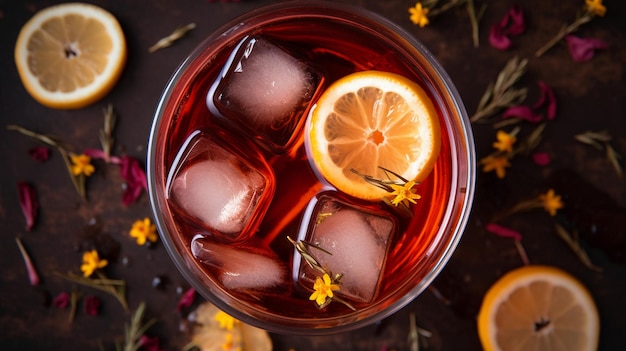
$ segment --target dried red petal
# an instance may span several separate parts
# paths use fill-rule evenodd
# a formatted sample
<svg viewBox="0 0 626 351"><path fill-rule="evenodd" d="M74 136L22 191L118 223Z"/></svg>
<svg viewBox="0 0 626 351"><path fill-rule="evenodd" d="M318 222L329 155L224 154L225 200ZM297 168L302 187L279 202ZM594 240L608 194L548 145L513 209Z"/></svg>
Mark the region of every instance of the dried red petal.
<svg viewBox="0 0 626 351"><path fill-rule="evenodd" d="M118 157L109 155L108 158L106 154L103 150L97 149L85 149L82 153L92 158L93 159L101 159L108 163L119 164L121 163L121 159Z"/></svg>
<svg viewBox="0 0 626 351"><path fill-rule="evenodd" d="M54 298L53 303L54 306L63 309L69 306L70 300L70 294L66 292L63 292Z"/></svg>
<svg viewBox="0 0 626 351"><path fill-rule="evenodd" d="M181 297L177 304L177 311L181 312L181 310L189 307L193 304L195 297L196 292L193 288L189 288Z"/></svg>
<svg viewBox="0 0 626 351"><path fill-rule="evenodd" d="M574 61L579 63L588 61L592 59L594 55L596 50L607 49L608 45L603 41L598 39L592 38L582 38L572 35L567 35L565 39L567 43L570 55Z"/></svg>
<svg viewBox="0 0 626 351"><path fill-rule="evenodd" d="M515 36L520 35L524 33L526 28L525 23L524 15L522 9L517 5L513 5L507 13L503 19L502 24L504 29L508 24L508 27L505 32L507 35L511 35Z"/></svg>
<svg viewBox="0 0 626 351"><path fill-rule="evenodd" d="M101 299L94 295L89 295L84 297L84 312L89 315L96 316L99 314L101 305Z"/></svg>
<svg viewBox="0 0 626 351"><path fill-rule="evenodd" d="M510 48L512 44L511 40L504 34L502 29L499 24L495 24L491 26L489 34L489 42L491 46L499 50L506 50Z"/></svg>
<svg viewBox="0 0 626 351"><path fill-rule="evenodd" d="M40 162L44 162L48 160L50 156L50 149L46 147L42 146L37 146L39 147L34 147L29 150L28 151L29 155L36 161Z"/></svg>
<svg viewBox="0 0 626 351"><path fill-rule="evenodd" d="M33 228L38 211L38 204L36 191L34 187L26 182L17 182L18 190L18 197L22 212L26 220L26 230L29 231Z"/></svg>
<svg viewBox="0 0 626 351"><path fill-rule="evenodd" d="M512 238L518 241L522 239L522 235L519 232L501 225L493 223L488 223L485 229L491 233L492 233L501 237L510 238Z"/></svg>
<svg viewBox="0 0 626 351"><path fill-rule="evenodd" d="M547 118L551 120L555 118L556 114L556 107L557 109L556 99L553 91L547 84L542 81L538 81L537 83L539 86L541 93L539 100L533 105L533 108L536 109L540 108L547 104Z"/></svg>
<svg viewBox="0 0 626 351"><path fill-rule="evenodd" d="M537 152L532 155L533 162L537 165L540 166L546 166L550 164L550 158L547 152Z"/></svg>
<svg viewBox="0 0 626 351"><path fill-rule="evenodd" d="M20 238L18 237L15 239L19 249L26 267L29 279L31 286L39 285L40 281L39 275L33 263Z"/></svg>
<svg viewBox="0 0 626 351"><path fill-rule="evenodd" d="M122 199L122 203L127 206L135 202L141 194L143 190L147 190L147 180L145 172L137 160L128 156L126 156L121 158L120 171L122 177L126 182L127 186Z"/></svg>
<svg viewBox="0 0 626 351"><path fill-rule="evenodd" d="M506 119L507 118L519 118L526 121L534 123L540 122L544 116L540 115L536 115L530 107L521 105L517 105L519 106L514 106L510 107L503 113L502 117Z"/></svg>
<svg viewBox="0 0 626 351"><path fill-rule="evenodd" d="M140 338L138 342L139 348L140 350L147 351L159 351L161 350L160 345L160 341L158 337L155 337L151 338L144 334Z"/></svg>
<svg viewBox="0 0 626 351"><path fill-rule="evenodd" d="M516 36L521 34L526 30L524 16L520 7L514 4L503 17L501 21L491 26L489 34L489 41L492 47L501 50L506 50L511 47L512 42L508 36Z"/></svg>

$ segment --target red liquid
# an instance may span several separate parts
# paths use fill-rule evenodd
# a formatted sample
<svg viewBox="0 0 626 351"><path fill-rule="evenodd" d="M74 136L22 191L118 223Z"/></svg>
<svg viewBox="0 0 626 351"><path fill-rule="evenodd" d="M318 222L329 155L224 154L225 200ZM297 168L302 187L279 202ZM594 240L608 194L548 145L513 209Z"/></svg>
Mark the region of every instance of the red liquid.
<svg viewBox="0 0 626 351"><path fill-rule="evenodd" d="M451 189L452 161L450 146L453 142L445 125L448 109L441 107L432 83L424 81L424 73L375 32L359 29L334 22L317 19L298 19L273 24L254 33L297 51L320 68L325 78L323 88L337 79L353 72L364 70L380 70L400 74L418 83L431 95L441 122L442 145L439 157L432 172L417 188L422 198L413 208L413 216L410 220L398 217L399 229L389 247L378 293L369 305L353 303L357 310L379 303L399 289L407 293L413 286L406 286L409 277L415 275L423 277L433 268L419 263L438 245L448 245L436 236L443 219ZM274 197L252 240L255 247L268 248L277 254L287 267L291 267L293 247L285 237L296 237L304 209L314 195L324 187L310 168L303 142L304 138L301 130L293 146L283 154L272 154L266 150L259 149L276 176ZM226 142L240 143L241 133L223 124L221 120L210 114L205 103L206 94L220 72L223 64L240 38L235 38L230 46L222 48L214 60L202 67L189 67L187 71L198 71L188 82L182 82L176 113L168 129L164 168L169 169L182 144L189 134L197 130L211 130L223 133ZM265 293L256 291L252 293L231 291L232 296L278 315L299 318L323 318L353 313L341 303L332 303L321 312L309 297L310 293L294 285L286 289ZM187 218L173 215L179 232L172 234L190 256L189 247L191 238L203 229ZM196 263L212 281L218 283L217 274L211 267ZM250 240L231 244L236 246L250 247Z"/></svg>

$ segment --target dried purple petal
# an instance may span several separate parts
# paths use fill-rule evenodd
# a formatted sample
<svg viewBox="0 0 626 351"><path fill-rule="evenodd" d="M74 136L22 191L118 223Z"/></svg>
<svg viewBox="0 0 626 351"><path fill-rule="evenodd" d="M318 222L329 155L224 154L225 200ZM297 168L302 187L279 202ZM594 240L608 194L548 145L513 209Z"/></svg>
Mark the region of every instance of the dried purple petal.
<svg viewBox="0 0 626 351"><path fill-rule="evenodd" d="M193 288L189 288L186 292L184 292L180 300L178 301L177 306L177 311L181 312L181 310L189 307L193 304L195 297L196 292Z"/></svg>
<svg viewBox="0 0 626 351"><path fill-rule="evenodd" d="M550 162L551 161L549 156L548 153L544 152L537 152L532 155L533 162L537 165L540 166L547 166Z"/></svg>
<svg viewBox="0 0 626 351"><path fill-rule="evenodd" d="M31 185L25 182L17 182L18 189L18 193L19 201L21 208L23 214L26 220L26 230L29 231L33 228L38 211L39 204L38 206L37 196L35 188Z"/></svg>
<svg viewBox="0 0 626 351"><path fill-rule="evenodd" d="M535 114L531 108L527 106L517 105L519 106L514 106L510 107L504 112L502 116L504 119L509 118L519 118L526 121L534 123L540 122L544 116Z"/></svg>
<svg viewBox="0 0 626 351"><path fill-rule="evenodd" d="M22 242L20 238L16 238L16 241L23 259L26 267L29 279L30 284L33 286L39 285L40 281L39 275L31 259Z"/></svg>
<svg viewBox="0 0 626 351"><path fill-rule="evenodd" d="M489 41L492 46L493 47L500 50L506 50L511 47L512 42L508 36L516 36L521 34L526 30L524 16L520 6L514 5L503 17L501 21L491 26L489 34Z"/></svg>
<svg viewBox="0 0 626 351"><path fill-rule="evenodd" d="M60 308L65 309L70 303L70 294L66 292L62 292L54 298L53 303L54 306Z"/></svg>
<svg viewBox="0 0 626 351"><path fill-rule="evenodd" d="M32 148L28 150L29 155L36 161L40 162L44 162L48 160L50 156L50 149L44 146L38 146Z"/></svg>
<svg viewBox="0 0 626 351"><path fill-rule="evenodd" d="M121 159L119 157L115 156L107 156L106 152L102 150L98 149L85 149L82 153L92 158L93 159L101 159L106 161L104 162L115 164L119 164L121 163Z"/></svg>
<svg viewBox="0 0 626 351"><path fill-rule="evenodd" d="M89 295L84 297L84 312L89 315L96 316L100 313L101 299L94 295Z"/></svg>
<svg viewBox="0 0 626 351"><path fill-rule="evenodd" d="M510 238L512 238L518 241L522 239L522 235L519 232L501 225L493 223L490 223L486 225L486 230L492 233L501 237Z"/></svg>
<svg viewBox="0 0 626 351"><path fill-rule="evenodd" d="M491 46L499 50L506 50L510 48L512 44L511 40L505 35L502 29L499 24L495 24L491 26L489 34L489 42Z"/></svg>
<svg viewBox="0 0 626 351"><path fill-rule="evenodd" d="M149 337L145 334L140 337L140 338L138 342L139 349L145 351L159 351L161 350L160 345L160 341L158 337Z"/></svg>
<svg viewBox="0 0 626 351"><path fill-rule="evenodd" d="M524 15L522 9L517 5L513 5L503 19L501 23L504 27L509 26L506 30L506 34L515 36L520 35L524 33L526 28L525 23Z"/></svg>
<svg viewBox="0 0 626 351"><path fill-rule="evenodd" d="M570 55L574 61L580 63L588 61L592 59L595 53L595 50L606 49L609 47L605 42L598 39L592 38L582 38L572 35L567 35L565 39L567 43Z"/></svg>
<svg viewBox="0 0 626 351"><path fill-rule="evenodd" d="M547 104L547 118L550 120L554 119L556 115L556 110L557 106L556 99L554 93L550 87L546 83L542 81L538 81L537 83L539 86L541 93L539 100L533 105L534 110L540 108Z"/></svg>
<svg viewBox="0 0 626 351"><path fill-rule="evenodd" d="M147 180L145 172L137 160L128 156L126 156L121 159L120 168L121 177L126 181L127 186L124 194L121 202L125 205L130 205L138 199L143 190L147 190Z"/></svg>

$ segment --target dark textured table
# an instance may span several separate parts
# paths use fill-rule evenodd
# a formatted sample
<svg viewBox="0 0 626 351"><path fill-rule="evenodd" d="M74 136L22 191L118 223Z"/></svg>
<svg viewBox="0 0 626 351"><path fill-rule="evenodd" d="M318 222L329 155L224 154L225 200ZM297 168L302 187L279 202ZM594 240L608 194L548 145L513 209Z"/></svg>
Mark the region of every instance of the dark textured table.
<svg viewBox="0 0 626 351"><path fill-rule="evenodd" d="M523 264L512 240L490 234L483 227L496 212L553 187L566 204L557 217L573 226L590 258L602 271L589 270L555 232L553 218L540 211L515 215L506 224L523 234L522 242L531 263L552 265L570 272L588 287L598 307L601 321L600 350L624 349L626 278L626 183L609 164L604 152L574 140L574 135L588 131L608 131L612 137L610 144L620 155L626 155L626 64L626 4L620 1L606 1L607 15L583 26L576 35L603 39L609 46L588 62L578 64L571 59L563 42L538 59L533 53L567 22L571 22L585 1L536 0L519 2L526 16L527 32L513 38L514 46L505 52L494 49L488 43L489 26L499 21L514 1L475 1L476 5L489 4L480 22L480 47L472 46L470 21L463 7L452 10L432 19L425 29L411 24L407 10L413 1L350 1L392 19L422 41L435 55L454 81L470 114L474 112L484 90L511 57L529 58L528 71L519 84L529 88L528 106L538 99L537 81L543 81L554 90L558 103L557 117L548 123L537 150L551 155L550 165L539 167L528 157L515 158L504 179L478 169L475 203L469 225L455 254L434 284L436 290L428 290L396 314L378 324L357 331L322 337L272 336L275 350L374 350L389 349L408 350L409 314L415 313L417 325L433 333L421 349L438 350L480 350L475 320L483 295L492 283L506 272ZM160 242L149 247L137 245L127 234L134 220L152 216L146 193L136 203L125 207L121 202L123 183L115 166L96 163L97 173L88 180L89 202L82 201L75 192L58 153L42 164L28 156L28 149L42 144L4 127L13 123L38 132L55 135L80 149L99 147L98 133L102 125L102 109L111 103L118 115L115 154L128 154L145 165L145 153L152 116L161 92L174 69L207 34L229 19L271 1L214 2L205 0L93 1L113 13L122 24L128 45L128 61L120 81L108 96L90 107L70 111L49 109L35 102L21 86L12 53L20 27L38 10L59 1L30 1L0 0L0 92L1 100L0 125L0 221L2 229L0 235L0 350L62 350L111 349L122 337L130 316L110 295L77 285L83 295L97 295L103 302L99 316L90 316L79 310L72 324L68 320L68 311L54 307L50 300L62 292L72 290L72 284L58 277L55 272L78 271L84 245L95 240L111 246L118 254L106 269L109 276L127 281L127 299L131 311L145 301L148 317L158 320L148 333L160 339L163 350L181 349L190 339L180 325L185 315L176 310L181 291L188 288ZM26 181L36 187L40 209L33 231L26 231L18 199L17 182ZM175 28L194 21L198 27L168 49L149 54L148 48ZM496 132L491 124L475 124L474 130L478 160L491 152ZM20 237L43 279L37 287L30 286L24 265L14 238ZM159 288L153 288L153 279L160 276L165 283Z"/></svg>

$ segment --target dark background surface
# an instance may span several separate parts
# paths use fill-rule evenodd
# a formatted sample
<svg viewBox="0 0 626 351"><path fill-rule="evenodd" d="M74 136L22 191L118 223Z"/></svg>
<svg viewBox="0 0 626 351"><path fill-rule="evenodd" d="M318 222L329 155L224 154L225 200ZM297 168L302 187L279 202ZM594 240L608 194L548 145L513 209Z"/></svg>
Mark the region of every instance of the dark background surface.
<svg viewBox="0 0 626 351"><path fill-rule="evenodd" d="M447 304L428 290L403 309L377 325L350 332L324 337L273 336L274 350L379 350L384 347L408 350L409 313L414 312L419 326L433 333L428 342L428 350L480 350L475 321L484 293L502 274L523 264L512 241L484 231L484 224L497 211L553 187L564 197L565 209L559 213L574 222L591 260L603 269L601 273L586 268L554 232L553 220L541 211L522 214L506 222L524 235L522 242L532 263L552 265L570 272L587 286L595 300L601 317L600 350L624 350L626 278L626 187L624 178L617 176L602 152L576 141L573 135L589 130L608 130L613 137L611 144L619 154L626 155L626 98L625 73L626 11L623 1L605 1L608 13L584 26L577 35L602 39L610 46L587 63L574 63L562 43L538 59L532 53L556 33L563 23L572 21L584 1L536 0L519 2L527 17L527 33L514 38L514 47L504 52L492 48L487 41L489 27L501 19L514 1L483 1L489 4L480 24L480 48L472 47L469 18L463 9L452 10L436 18L424 29L411 24L407 9L415 3L411 1L343 1L363 6L396 22L418 38L433 52L455 82L470 114L474 111L483 92L511 56L529 59L529 69L519 85L529 87L528 105L539 97L536 81L542 80L552 87L558 100L557 118L549 123L538 150L548 152L553 159L548 167L538 167L528 158L516 158L503 181L478 169L476 202L466 232L455 254L433 285L451 302ZM105 269L108 276L128 281L127 299L132 310L145 300L148 316L158 319L148 334L159 337L164 350L181 349L190 339L180 326L184 314L175 311L180 289L189 288L175 268L160 242L151 247L138 246L127 234L134 220L152 215L145 192L136 204L126 207L120 203L123 183L116 168L96 163L97 171L88 181L89 202L82 202L75 192L58 153L54 152L47 163L36 163L26 152L40 143L4 128L13 123L36 131L55 135L80 149L100 147L97 135L102 125L102 109L111 102L118 115L115 154L126 154L138 158L145 166L145 152L153 113L162 90L175 68L205 36L227 20L270 1L212 2L205 0L93 1L116 15L127 37L128 61L120 81L108 96L91 106L71 111L49 109L35 102L21 85L13 58L13 49L20 28L36 11L59 1L0 1L0 171L0 350L97 350L99 341L108 349L122 337L129 316L110 295L80 287L84 294L94 294L104 300L100 316L89 316L79 310L73 323L68 323L68 311L52 307L49 300L63 291L71 291L71 284L54 276L54 272L78 271L82 257L81 244L95 233L120 244L119 258ZM41 208L33 232L25 231L17 194L17 181L28 181L36 187ZM194 21L198 27L170 48L150 54L148 48L175 28ZM14 237L21 237L42 276L42 285L31 287ZM491 152L496 131L489 124L474 125L478 160ZM152 280L158 275L167 281L163 289L152 288Z"/></svg>

